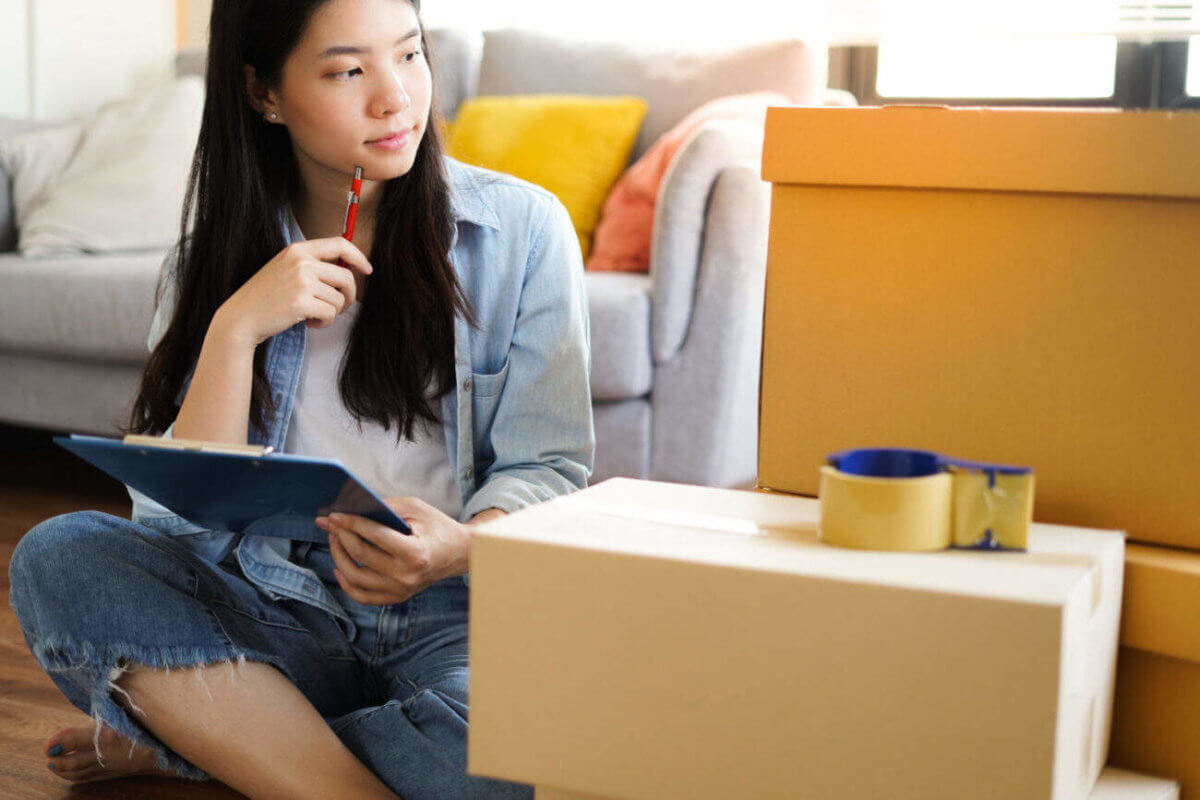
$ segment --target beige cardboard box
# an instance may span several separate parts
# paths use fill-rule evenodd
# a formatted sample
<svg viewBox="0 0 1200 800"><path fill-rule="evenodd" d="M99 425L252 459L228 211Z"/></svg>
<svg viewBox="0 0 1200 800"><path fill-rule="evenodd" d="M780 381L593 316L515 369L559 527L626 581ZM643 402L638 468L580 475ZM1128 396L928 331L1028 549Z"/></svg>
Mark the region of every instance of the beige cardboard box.
<svg viewBox="0 0 1200 800"><path fill-rule="evenodd" d="M1035 524L1028 553L890 553L841 550L816 541L817 502L788 496L616 479L482 525L473 541L472 564L469 772L569 791L618 798L888 798L892 800L1086 798L1106 759L1122 577L1122 534Z"/></svg>
<svg viewBox="0 0 1200 800"><path fill-rule="evenodd" d="M772 183L760 403L759 486L816 496L820 466L828 453L846 448L890 446L928 449L963 458L1028 465L1036 469L1035 520L1127 530L1131 540L1200 549L1200 525L1195 525L1195 486L1200 485L1200 431L1195 412L1200 376L1200 113L1096 110L772 107L766 119L762 177Z"/></svg>
<svg viewBox="0 0 1200 800"><path fill-rule="evenodd" d="M1131 545L1127 548L1121 639L1113 720L1111 762L1181 782L1183 800L1200 799L1200 553L1161 547Z"/></svg>
<svg viewBox="0 0 1200 800"><path fill-rule="evenodd" d="M1179 800L1179 786L1175 782L1146 776L1112 767L1105 767L1087 800ZM537 787L535 800L617 800L614 798L602 798L598 796L545 787Z"/></svg>

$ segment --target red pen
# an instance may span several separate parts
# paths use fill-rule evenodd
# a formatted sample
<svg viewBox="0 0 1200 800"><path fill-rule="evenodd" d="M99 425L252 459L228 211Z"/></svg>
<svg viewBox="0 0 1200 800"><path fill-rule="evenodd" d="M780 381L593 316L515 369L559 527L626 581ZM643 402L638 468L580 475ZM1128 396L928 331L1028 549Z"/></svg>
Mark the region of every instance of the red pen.
<svg viewBox="0 0 1200 800"><path fill-rule="evenodd" d="M352 240L360 196L362 177L362 166L356 166L351 188L348 195L347 207L345 213L342 237L348 241ZM349 267L340 256L337 262L340 266Z"/></svg>

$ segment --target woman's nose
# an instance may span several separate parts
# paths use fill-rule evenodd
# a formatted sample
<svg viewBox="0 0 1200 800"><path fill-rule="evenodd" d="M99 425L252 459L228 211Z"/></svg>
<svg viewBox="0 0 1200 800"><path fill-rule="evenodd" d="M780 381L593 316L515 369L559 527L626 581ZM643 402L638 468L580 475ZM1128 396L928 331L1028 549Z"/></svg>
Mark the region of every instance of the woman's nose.
<svg viewBox="0 0 1200 800"><path fill-rule="evenodd" d="M376 94L372 102L372 113L377 116L384 116L405 110L411 104L411 100L398 77L390 77Z"/></svg>

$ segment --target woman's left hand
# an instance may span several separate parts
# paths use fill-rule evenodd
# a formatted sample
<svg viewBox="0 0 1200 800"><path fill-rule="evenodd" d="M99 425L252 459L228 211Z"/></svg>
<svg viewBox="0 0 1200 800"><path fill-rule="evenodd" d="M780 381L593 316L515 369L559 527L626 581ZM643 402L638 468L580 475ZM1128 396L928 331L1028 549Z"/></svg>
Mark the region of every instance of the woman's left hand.
<svg viewBox="0 0 1200 800"><path fill-rule="evenodd" d="M317 519L318 526L329 533L329 542L335 565L335 575L342 589L353 599L366 605L385 605L403 602L433 584L453 575L463 574L468 570L470 533L466 526L416 497L384 498L384 502L412 528L411 536L359 515L334 513Z"/></svg>

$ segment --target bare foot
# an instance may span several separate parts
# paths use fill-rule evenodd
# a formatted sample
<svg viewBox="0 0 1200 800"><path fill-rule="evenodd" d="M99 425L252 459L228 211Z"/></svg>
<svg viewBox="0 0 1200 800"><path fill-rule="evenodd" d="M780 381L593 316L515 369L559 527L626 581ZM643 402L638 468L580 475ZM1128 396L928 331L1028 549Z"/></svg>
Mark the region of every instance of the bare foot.
<svg viewBox="0 0 1200 800"><path fill-rule="evenodd" d="M43 752L48 760L48 768L59 777L74 782L96 781L136 775L151 775L177 777L172 773L158 769L155 754L150 750L134 746L131 751L131 742L108 727L101 727L99 742L103 765L98 761L94 745L94 723L88 725L61 729L45 741Z"/></svg>

